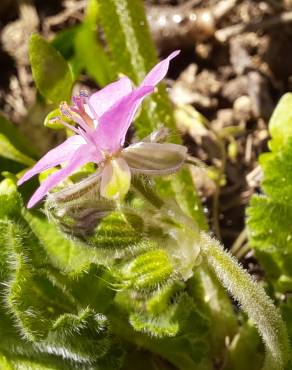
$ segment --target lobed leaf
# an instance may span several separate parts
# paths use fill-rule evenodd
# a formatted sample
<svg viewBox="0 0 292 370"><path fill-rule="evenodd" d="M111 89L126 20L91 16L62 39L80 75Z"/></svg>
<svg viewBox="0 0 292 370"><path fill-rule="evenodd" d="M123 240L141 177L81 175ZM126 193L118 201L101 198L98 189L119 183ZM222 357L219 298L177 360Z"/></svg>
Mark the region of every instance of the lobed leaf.
<svg viewBox="0 0 292 370"><path fill-rule="evenodd" d="M292 94L284 94L273 114L269 126L272 138L270 144L272 152L262 154L260 158L260 162L263 172L262 188L265 194L264 196L260 196L254 195L247 210L247 221L249 236L249 244L255 251L258 259L264 268L269 281L273 284L275 289L282 292L290 291L292 284L292 240L291 227L292 205L292 189L291 185L292 181L291 173L292 153L292 118L291 114L292 102Z"/></svg>

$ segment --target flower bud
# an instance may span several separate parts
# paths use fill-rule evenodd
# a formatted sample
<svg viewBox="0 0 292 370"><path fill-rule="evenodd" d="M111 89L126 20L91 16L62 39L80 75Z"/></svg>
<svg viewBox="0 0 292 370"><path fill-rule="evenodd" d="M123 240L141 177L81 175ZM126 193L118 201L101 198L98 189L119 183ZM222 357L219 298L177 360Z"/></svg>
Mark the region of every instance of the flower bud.
<svg viewBox="0 0 292 370"><path fill-rule="evenodd" d="M77 236L84 236L92 233L99 221L115 209L115 204L107 199L100 197L99 189L100 185L100 175L98 172L75 184L66 187L60 191L56 192L50 193L46 201L46 212L49 218L53 219L64 231L72 233Z"/></svg>

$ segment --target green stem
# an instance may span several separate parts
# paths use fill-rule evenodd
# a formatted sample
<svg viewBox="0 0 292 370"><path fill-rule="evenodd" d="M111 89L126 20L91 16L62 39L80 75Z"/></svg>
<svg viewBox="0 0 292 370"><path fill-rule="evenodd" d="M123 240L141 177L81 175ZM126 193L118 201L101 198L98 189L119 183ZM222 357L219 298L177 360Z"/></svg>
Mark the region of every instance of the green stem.
<svg viewBox="0 0 292 370"><path fill-rule="evenodd" d="M289 341L285 325L278 311L271 300L266 293L262 286L257 283L237 262L236 259L223 249L220 243L205 233L201 233L201 249L203 256L211 268L212 268L223 285L238 302L243 310L255 324L266 346L266 356L263 370L283 370L290 357L290 350Z"/></svg>
<svg viewBox="0 0 292 370"><path fill-rule="evenodd" d="M133 177L131 183L134 188L139 194L143 196L143 198L147 200L151 205L158 209L160 209L164 204L164 202L158 194L153 190L153 185L152 187L148 180L143 181L140 177Z"/></svg>
<svg viewBox="0 0 292 370"><path fill-rule="evenodd" d="M235 241L232 246L230 250L230 252L231 254L236 256L236 255L240 250L242 246L245 242L247 238L247 231L245 227L240 233Z"/></svg>
<svg viewBox="0 0 292 370"><path fill-rule="evenodd" d="M251 251L251 247L250 247L249 243L245 243L238 251L235 256L238 260L242 259L246 254L247 256L247 253Z"/></svg>

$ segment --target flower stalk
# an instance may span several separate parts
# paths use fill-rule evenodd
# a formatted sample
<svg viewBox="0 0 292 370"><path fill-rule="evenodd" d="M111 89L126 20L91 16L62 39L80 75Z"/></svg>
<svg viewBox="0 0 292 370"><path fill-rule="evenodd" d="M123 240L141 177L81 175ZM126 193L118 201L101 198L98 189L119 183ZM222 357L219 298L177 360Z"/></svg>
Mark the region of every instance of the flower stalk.
<svg viewBox="0 0 292 370"><path fill-rule="evenodd" d="M219 242L205 233L201 233L201 252L204 259L215 273L223 285L240 305L242 309L254 323L264 342L266 350L266 355L263 370L284 370L290 356L290 348L287 330L279 312L271 300L266 293L263 287L258 283L240 266L235 258L225 251Z"/></svg>

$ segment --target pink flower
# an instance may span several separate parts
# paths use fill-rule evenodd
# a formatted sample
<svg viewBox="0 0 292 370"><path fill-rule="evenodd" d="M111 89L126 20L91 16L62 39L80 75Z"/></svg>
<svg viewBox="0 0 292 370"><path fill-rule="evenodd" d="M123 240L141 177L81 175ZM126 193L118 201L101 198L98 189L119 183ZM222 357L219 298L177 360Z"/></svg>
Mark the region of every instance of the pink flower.
<svg viewBox="0 0 292 370"><path fill-rule="evenodd" d="M179 54L179 51L175 51L151 70L138 88L133 89L131 81L126 77L122 78L89 96L82 91L78 97L73 97L73 106L69 107L65 102L60 107L62 115L76 122L77 126L72 126L59 118L55 118L76 133L60 145L50 151L43 157L17 182L19 186L33 176L58 165L67 164L44 180L28 202L28 208L32 207L38 202L53 188L84 164L94 161L100 168L100 194L104 197L110 199L116 199L125 195L129 190L131 178L131 172L141 173L149 175L160 175L171 173L178 169L183 164L186 154L186 147L174 144L162 144L154 142L151 138L123 149L126 133L142 100L149 94L153 92L154 88L165 76L168 70L170 60Z"/></svg>

